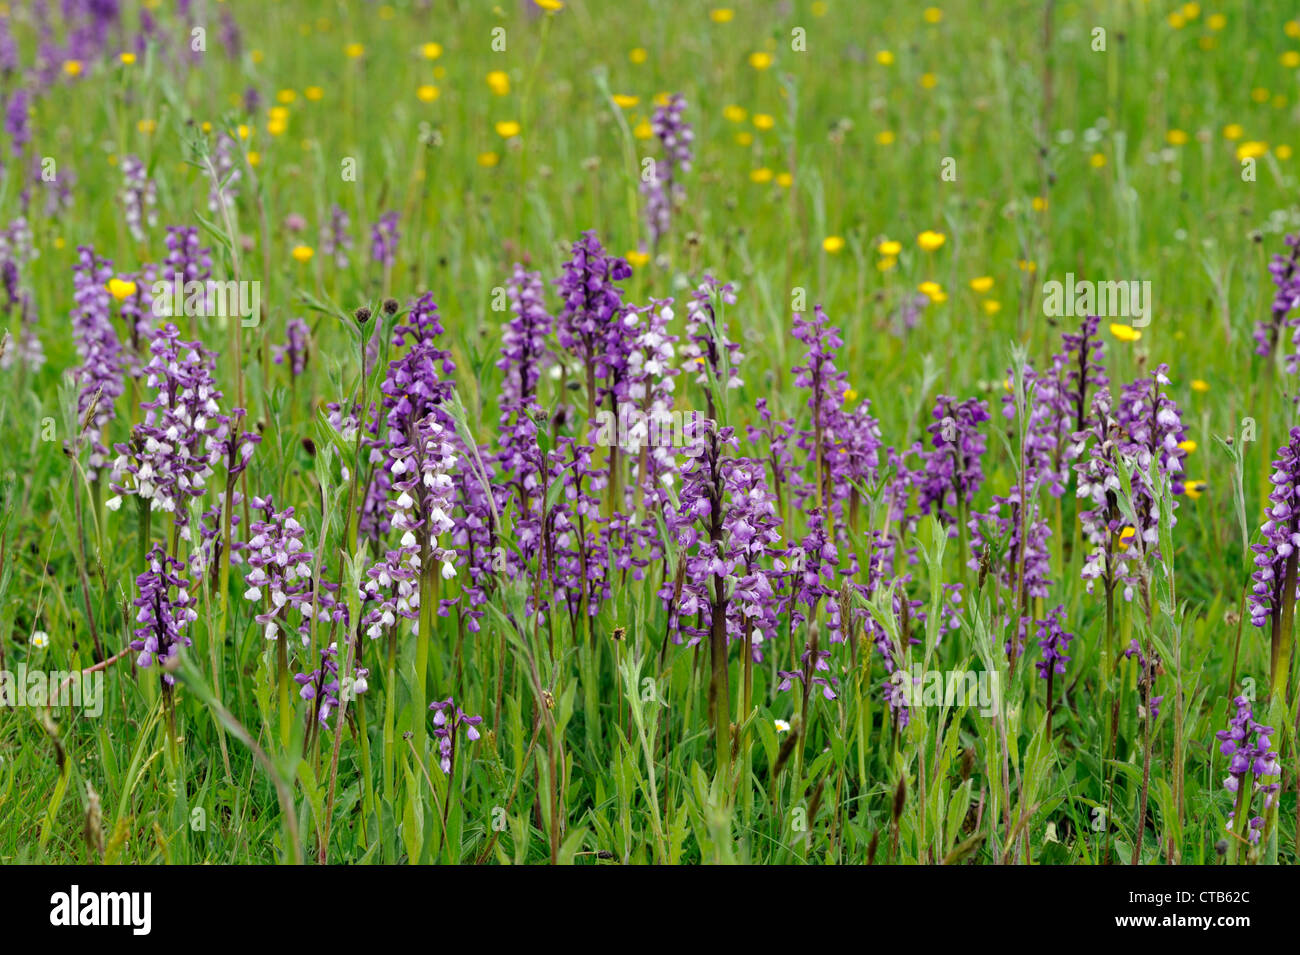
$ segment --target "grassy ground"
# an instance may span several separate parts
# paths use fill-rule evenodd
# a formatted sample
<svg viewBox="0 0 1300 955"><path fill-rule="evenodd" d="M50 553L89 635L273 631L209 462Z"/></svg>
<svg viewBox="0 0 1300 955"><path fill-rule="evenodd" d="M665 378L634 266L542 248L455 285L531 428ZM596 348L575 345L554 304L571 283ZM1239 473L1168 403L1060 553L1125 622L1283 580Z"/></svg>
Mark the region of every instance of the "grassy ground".
<svg viewBox="0 0 1300 955"><path fill-rule="evenodd" d="M377 556L349 515L365 460L330 430L322 405L378 392L386 364L362 366L352 310L433 293L469 431L488 448L499 440L501 312L493 300L517 261L553 280L583 229L632 263L625 300L674 297L679 335L690 291L708 271L738 288L723 320L745 356L725 413L748 454L757 398L805 429L811 413L790 369L806 360L791 314L821 304L840 333L851 406L867 399L888 446L923 441L937 394L991 402L980 509L1017 482L1017 425L999 413L1016 345L1041 369L1078 321L1044 316L1043 282L1076 278L1149 280L1154 307L1138 341L1102 322L1106 369L1116 389L1164 362L1192 449L1168 547L1151 564L1153 605L1119 600L1109 636L1103 594L1085 592L1075 502L1045 495L1053 584L1032 615L1060 604L1074 641L1049 722L1035 639L1018 668L1008 663L992 590L963 565L964 536L949 538L929 518L903 526L872 512L855 531L883 528L918 547L908 594L930 612L925 626L875 609L921 641L901 652L929 669L999 671L1003 695L997 710L917 706L901 728L882 701L883 658L861 634L831 647L836 699L776 687L826 622L830 601L797 627L782 613L781 638L752 669L752 707L743 707L741 647L728 653L735 764L721 772L709 706L710 648L668 645L658 564L642 582L614 573L611 597L587 626L559 612L539 626L522 603L532 571L493 579L479 633L454 608L421 642L408 624L361 648L371 687L324 729L294 693L281 700L281 673L313 669L329 630L307 648L264 640L239 568L194 583L198 612L173 693L129 654L105 669L103 714L32 707L0 710L0 860L8 862L921 862L1215 862L1233 801L1215 733L1229 725L1233 695L1255 686L1285 768L1279 808L1261 847L1229 846L1232 861L1293 861L1297 853L1293 676L1270 696L1270 636L1240 620L1274 452L1294 420L1295 379L1280 356L1257 357L1250 331L1271 313L1269 261L1294 229L1300 28L1287 4L945 2L735 2L730 15L693 2L569 3L553 14L526 3L196 3L190 16L154 9L169 46L122 60L140 32L133 2L101 53L70 68L60 55L48 87L17 73L0 82L8 97L31 88L31 139L19 160L1 139L0 225L19 216L32 156L54 161L55 181L35 183L27 215L38 255L20 273L47 362L0 371L0 431L4 468L0 633L6 666L70 671L96 663L92 629L111 657L129 644L143 541L174 545L161 518L142 533L133 501L110 511L106 476L89 482L70 370L81 364L69 326L77 246L92 245L122 277L166 256L164 225L201 226L219 277L261 282L257 327L193 318L181 331L213 348L226 410L240 398L261 440L240 488L294 506L311 548L345 582ZM653 248L638 187L657 95L683 93L696 152L670 232ZM484 721L445 773L426 746L436 727L424 703L448 697ZM157 190L157 222L133 239L119 196L124 156L143 159ZM228 218L211 210L205 158L223 129L240 142ZM1133 639L1161 648L1160 718L1143 715L1138 660L1115 657ZM300 378L271 358L295 316L311 326L311 360ZM333 205L348 212L355 246L345 268L320 247ZM401 236L391 267L371 261L369 230L385 211L398 212ZM27 69L37 53L34 9L0 5ZM126 441L147 387L137 380L118 399L106 443ZM967 584L959 624L938 640L946 584ZM551 410L581 394L544 375L538 398ZM705 408L707 389L680 377L676 408ZM937 283L911 328L902 316L922 283ZM807 515L786 507L783 539L802 539ZM205 28L205 51L180 55L192 28ZM242 34L238 51L221 42L227 13ZM44 204L64 185L71 203L50 215ZM440 596L463 596L463 572Z"/></svg>

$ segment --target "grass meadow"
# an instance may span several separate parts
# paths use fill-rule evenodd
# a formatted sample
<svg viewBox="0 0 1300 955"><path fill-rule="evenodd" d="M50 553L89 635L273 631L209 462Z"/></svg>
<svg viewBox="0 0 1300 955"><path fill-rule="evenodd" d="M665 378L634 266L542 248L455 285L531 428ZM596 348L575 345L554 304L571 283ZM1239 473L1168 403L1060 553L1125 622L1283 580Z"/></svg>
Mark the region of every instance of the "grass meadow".
<svg viewBox="0 0 1300 955"><path fill-rule="evenodd" d="M0 862L100 864L1286 864L1300 855L1295 627L1300 510L1300 275L1296 275L1300 17L1284 2L760 1L225 0L7 0L0 11L0 662Z"/></svg>

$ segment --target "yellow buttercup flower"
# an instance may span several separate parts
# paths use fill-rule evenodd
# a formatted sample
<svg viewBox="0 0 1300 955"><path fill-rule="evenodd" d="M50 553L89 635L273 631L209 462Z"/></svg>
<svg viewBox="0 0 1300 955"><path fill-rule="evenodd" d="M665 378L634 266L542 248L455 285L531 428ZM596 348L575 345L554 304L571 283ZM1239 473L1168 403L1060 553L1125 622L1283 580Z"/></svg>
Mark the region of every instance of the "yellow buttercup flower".
<svg viewBox="0 0 1300 955"><path fill-rule="evenodd" d="M1141 339L1142 335L1141 331L1130 326L1118 323L1110 323L1109 328L1112 335L1121 342L1135 342Z"/></svg>
<svg viewBox="0 0 1300 955"><path fill-rule="evenodd" d="M748 115L746 110L740 106L735 104L726 106L723 110L723 116L729 121L733 123L740 123L744 121Z"/></svg>
<svg viewBox="0 0 1300 955"><path fill-rule="evenodd" d="M987 314L991 316L1000 311L1002 305L997 300L987 299L981 302L981 306L985 312Z"/></svg>
<svg viewBox="0 0 1300 955"><path fill-rule="evenodd" d="M654 135L652 125L648 120L643 118L633 129L633 134L635 138L643 140L649 139Z"/></svg>
<svg viewBox="0 0 1300 955"><path fill-rule="evenodd" d="M1101 168L1105 166L1107 162L1106 156L1102 153L1093 153L1089 160L1090 165L1094 168Z"/></svg>
<svg viewBox="0 0 1300 955"><path fill-rule="evenodd" d="M614 94L612 98L616 105L625 109L635 106L639 103L639 97L634 95L626 94Z"/></svg>
<svg viewBox="0 0 1300 955"><path fill-rule="evenodd" d="M441 44L436 42L426 42L421 47L421 54L425 59L432 60L438 59L443 54L443 48Z"/></svg>
<svg viewBox="0 0 1300 955"><path fill-rule="evenodd" d="M772 181L774 174L772 170L765 167L750 170L749 177L752 182L759 184L764 184Z"/></svg>
<svg viewBox="0 0 1300 955"><path fill-rule="evenodd" d="M895 61L894 54L888 50L881 50L876 55L876 59L879 64L887 66L892 65Z"/></svg>
<svg viewBox="0 0 1300 955"><path fill-rule="evenodd" d="M917 288L923 294L934 304L941 304L947 300L946 294L939 283L932 281L926 281L919 284Z"/></svg>
<svg viewBox="0 0 1300 955"><path fill-rule="evenodd" d="M927 72L922 74L919 81L921 86L925 89L932 89L937 86L938 80L937 76L933 73Z"/></svg>
<svg viewBox="0 0 1300 955"><path fill-rule="evenodd" d="M631 63L639 65L645 63L648 59L648 51L641 47L635 47L629 53L629 59Z"/></svg>
<svg viewBox="0 0 1300 955"><path fill-rule="evenodd" d="M1280 63L1285 67L1294 69L1300 66L1300 52L1294 51L1287 51L1281 55Z"/></svg>
<svg viewBox="0 0 1300 955"><path fill-rule="evenodd" d="M152 119L142 119L137 122L137 130L144 134L151 134L155 132L157 128L157 122Z"/></svg>
<svg viewBox="0 0 1300 955"><path fill-rule="evenodd" d="M1042 212L1046 210L1048 206L1048 201L1045 197L1036 196L1031 199L1031 205L1034 211Z"/></svg>
<svg viewBox="0 0 1300 955"><path fill-rule="evenodd" d="M136 61L136 54L129 52L124 52L119 55L120 62L126 65L133 65Z"/></svg>
<svg viewBox="0 0 1300 955"><path fill-rule="evenodd" d="M260 153L256 151L249 151L246 155L246 159L250 167L257 167L260 163Z"/></svg>
<svg viewBox="0 0 1300 955"><path fill-rule="evenodd" d="M309 86L304 91L305 98L313 102L321 100L323 98L324 92L322 88L318 86Z"/></svg>
<svg viewBox="0 0 1300 955"><path fill-rule="evenodd" d="M786 188L792 187L793 181L793 176L788 172L782 172L777 175L775 179L777 185Z"/></svg>
<svg viewBox="0 0 1300 955"><path fill-rule="evenodd" d="M747 131L743 131L736 134L735 140L738 145L744 146L748 146L752 145L754 138L753 134Z"/></svg>
<svg viewBox="0 0 1300 955"><path fill-rule="evenodd" d="M495 152L489 151L478 154L477 161L478 165L487 168L491 168L497 166L499 162L499 155Z"/></svg>
<svg viewBox="0 0 1300 955"><path fill-rule="evenodd" d="M114 277L107 284L106 288L115 300L119 302L137 293L137 286L134 281L124 280Z"/></svg>
<svg viewBox="0 0 1300 955"><path fill-rule="evenodd" d="M639 267L643 266L649 262L650 258L649 254L640 250L629 250L624 257L629 264L635 267Z"/></svg>
<svg viewBox="0 0 1300 955"><path fill-rule="evenodd" d="M1202 480L1193 480L1187 482L1184 487L1185 495L1190 499L1194 500L1199 499L1208 488L1207 482Z"/></svg>
<svg viewBox="0 0 1300 955"><path fill-rule="evenodd" d="M750 54L748 60L750 66L758 70L765 70L771 66L773 61L772 55L766 52L758 51Z"/></svg>
<svg viewBox="0 0 1300 955"><path fill-rule="evenodd" d="M902 247L900 242L892 240L884 240L877 246L877 250L882 256L891 257L897 257L901 252Z"/></svg>
<svg viewBox="0 0 1300 955"><path fill-rule="evenodd" d="M495 124L495 130L500 137L508 139L519 135L521 131L521 126L519 122L515 121L502 121Z"/></svg>
<svg viewBox="0 0 1300 955"><path fill-rule="evenodd" d="M942 20L943 14L942 10L936 7L929 7L924 10L923 15L926 22L932 24L937 24Z"/></svg>
<svg viewBox="0 0 1300 955"><path fill-rule="evenodd" d="M993 278L988 276L981 276L971 280L969 284L971 289L977 293L984 294L992 289L994 282Z"/></svg>
<svg viewBox="0 0 1300 955"><path fill-rule="evenodd" d="M875 138L876 143L880 145L892 145L895 141L895 134L889 130L885 130L878 133Z"/></svg>
<svg viewBox="0 0 1300 955"><path fill-rule="evenodd" d="M360 57L364 54L365 50L364 46L360 43L353 42L346 45L344 49L345 55L349 58L355 59Z"/></svg>
<svg viewBox="0 0 1300 955"><path fill-rule="evenodd" d="M266 128L268 133L273 136L278 136L284 133L287 128L286 122L282 119L276 118L272 118L268 123Z"/></svg>
<svg viewBox="0 0 1300 955"><path fill-rule="evenodd" d="M885 256L877 261L876 266L878 270L884 272L893 269L897 263L897 258L893 256Z"/></svg>
<svg viewBox="0 0 1300 955"><path fill-rule="evenodd" d="M508 94L510 90L510 83L508 74L504 71L496 70L488 73L486 79L487 84L494 94L500 96L504 96Z"/></svg>
<svg viewBox="0 0 1300 955"><path fill-rule="evenodd" d="M293 103L297 97L296 91L289 89L282 89L277 92L276 97L278 102L285 105Z"/></svg>
<svg viewBox="0 0 1300 955"><path fill-rule="evenodd" d="M1241 138L1244 134L1244 130L1242 126L1234 123L1224 127L1223 132L1224 137L1230 141L1234 141Z"/></svg>
<svg viewBox="0 0 1300 955"><path fill-rule="evenodd" d="M534 0L534 3L543 10L549 12L557 12L563 9L564 3L559 0Z"/></svg>
<svg viewBox="0 0 1300 955"><path fill-rule="evenodd" d="M827 14L829 6L825 0L815 0L810 7L811 11L814 16L819 18L823 17Z"/></svg>
<svg viewBox="0 0 1300 955"><path fill-rule="evenodd" d="M841 251L845 245L845 240L836 234L825 238L822 243L823 248L827 253L835 254Z"/></svg>
<svg viewBox="0 0 1300 955"><path fill-rule="evenodd" d="M71 59L64 62L63 66L63 70L66 75L73 77L80 75L83 70L83 63L79 60Z"/></svg>
<svg viewBox="0 0 1300 955"><path fill-rule="evenodd" d="M761 113L753 115L752 122L755 127L761 130L771 130L775 125L775 119L770 115Z"/></svg>
<svg viewBox="0 0 1300 955"><path fill-rule="evenodd" d="M425 84L418 87L416 92L417 98L423 102L433 102L439 97L440 92L437 86L429 84Z"/></svg>
<svg viewBox="0 0 1300 955"><path fill-rule="evenodd" d="M1288 160L1292 155L1292 149L1289 145L1281 144L1274 149L1274 154L1278 160Z"/></svg>
<svg viewBox="0 0 1300 955"><path fill-rule="evenodd" d="M734 10L727 8L717 8L710 11L709 17L715 23L721 24L731 22L734 18Z"/></svg>
<svg viewBox="0 0 1300 955"><path fill-rule="evenodd" d="M1198 445L1196 441L1189 439L1178 443L1177 447L1189 454L1195 452L1197 449Z"/></svg>
<svg viewBox="0 0 1300 955"><path fill-rule="evenodd" d="M294 259L300 263L305 263L311 260L314 255L314 248L304 245L297 245L292 250L291 254Z"/></svg>
<svg viewBox="0 0 1300 955"><path fill-rule="evenodd" d="M1210 390L1210 386L1207 381L1200 379L1194 379L1189 383L1192 390L1199 393L1205 393Z"/></svg>
<svg viewBox="0 0 1300 955"><path fill-rule="evenodd" d="M1179 146L1186 144L1189 138L1187 133L1180 129L1171 129L1166 134L1166 140L1170 145Z"/></svg>
<svg viewBox="0 0 1300 955"><path fill-rule="evenodd" d="M919 234L917 238L918 245L925 251L932 252L940 248L946 242L946 236L942 233L930 230L926 230Z"/></svg>
<svg viewBox="0 0 1300 955"><path fill-rule="evenodd" d="M1237 147L1236 156L1238 162L1248 159L1259 158L1267 154L1268 150L1267 144L1259 141L1247 141L1242 143Z"/></svg>

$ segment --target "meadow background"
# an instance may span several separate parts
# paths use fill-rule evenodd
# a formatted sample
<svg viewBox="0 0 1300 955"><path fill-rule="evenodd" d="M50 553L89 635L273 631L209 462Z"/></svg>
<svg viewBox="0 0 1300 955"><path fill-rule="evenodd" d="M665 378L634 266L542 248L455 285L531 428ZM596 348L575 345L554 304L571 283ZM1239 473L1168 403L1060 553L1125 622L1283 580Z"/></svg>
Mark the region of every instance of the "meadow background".
<svg viewBox="0 0 1300 955"><path fill-rule="evenodd" d="M1073 641L1051 722L1035 668L1008 670L996 604L931 517L894 528L917 552L906 594L929 612L909 653L936 670L1002 668L1006 700L994 720L969 707L916 707L903 727L882 699L883 657L861 633L831 648L836 698L778 687L829 612L829 600L753 669L752 707L742 712L740 648L729 653L736 760L720 760L709 715L709 648L664 643L670 616L649 582L618 578L590 625L537 627L510 573L491 588L478 633L454 607L422 647L407 625L394 641L359 641L371 686L349 705L343 732L279 683L284 670L244 594L245 565L194 580L197 611L172 692L129 653L106 669L104 714L37 708L0 709L0 860L8 862L471 862L1036 863L1295 861L1295 682L1288 669L1269 703L1282 762L1280 806L1260 847L1228 837L1228 762L1217 741L1246 685L1257 687L1259 720L1270 683L1270 641L1243 605L1276 449L1295 420L1289 329L1274 355L1258 356L1252 330L1274 310L1269 263L1300 224L1295 202L1300 20L1287 3L1042 2L530 3L85 2L0 4L0 86L9 120L0 147L0 219L26 307L9 298L0 401L4 480L0 540L0 637L5 665L68 671L96 664L91 624L111 657L130 643L143 550L134 500L112 511L106 476L89 480L72 311L78 246L93 246L121 283L168 255L165 226L197 227L218 276L262 283L257 327L200 318L180 328L212 349L226 414L238 393L259 441L240 488L289 506L335 577L378 556L349 517L358 452L329 425L326 403L376 399L394 344L363 371L355 309L393 323L426 291L438 305L466 431L487 448L500 440L502 289L519 262L545 277L547 310L560 311L553 282L585 229L631 265L623 300L675 299L676 333L706 272L736 287L720 326L743 354L726 412L745 446L758 399L805 429L811 412L791 369L807 360L791 312L820 304L840 334L845 406L868 401L886 445L929 444L937 395L990 403L979 508L1017 483L1016 420L1002 416L1004 394L1028 400L1012 347L1042 369L1078 321L1044 316L1042 283L1075 276L1152 283L1153 320L1138 336L1101 321L1105 366L1115 389L1164 363L1190 449L1169 542L1153 565L1158 607L1119 600L1109 651L1104 598L1085 589L1075 503L1047 498L1053 586L1032 617L1059 605ZM683 95L695 152L666 236L651 242L640 184L643 157L664 157L650 122L669 94ZM448 698L482 723L459 728L451 772L438 765L431 701ZM1160 641L1162 713L1149 721L1139 661L1117 655L1132 639ZM157 202L135 235L122 198L126 157L142 162ZM104 443L126 442L146 387L137 379L118 400ZM305 373L274 359L299 317L311 330ZM336 206L346 214L353 245L343 266L321 245ZM388 213L401 233L388 264L372 255L372 231ZM293 673L318 668L323 633L287 648ZM705 408L710 388L680 376L675 408ZM544 374L538 392L550 412L579 393ZM786 508L783 540L806 534L805 514ZM219 151L227 216L210 203ZM168 545L158 520L145 537Z"/></svg>

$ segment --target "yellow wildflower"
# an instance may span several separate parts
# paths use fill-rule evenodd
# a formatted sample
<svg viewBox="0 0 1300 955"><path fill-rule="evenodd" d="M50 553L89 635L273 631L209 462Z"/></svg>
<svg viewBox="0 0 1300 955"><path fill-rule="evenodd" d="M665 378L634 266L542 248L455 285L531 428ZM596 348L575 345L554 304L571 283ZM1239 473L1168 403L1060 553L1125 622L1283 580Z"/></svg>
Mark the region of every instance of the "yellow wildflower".
<svg viewBox="0 0 1300 955"><path fill-rule="evenodd" d="M919 234L917 238L917 243L924 251L931 252L935 251L941 247L946 241L946 236L942 233L930 230L926 230Z"/></svg>
<svg viewBox="0 0 1300 955"><path fill-rule="evenodd" d="M106 288L115 300L120 302L130 296L136 294L137 286L134 281L124 280L114 277L107 284Z"/></svg>

